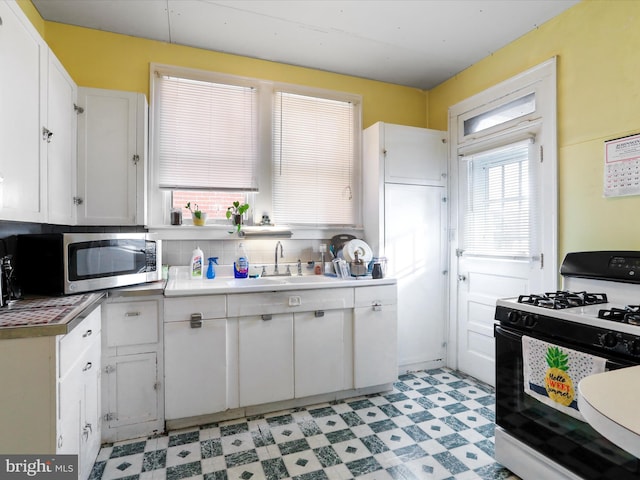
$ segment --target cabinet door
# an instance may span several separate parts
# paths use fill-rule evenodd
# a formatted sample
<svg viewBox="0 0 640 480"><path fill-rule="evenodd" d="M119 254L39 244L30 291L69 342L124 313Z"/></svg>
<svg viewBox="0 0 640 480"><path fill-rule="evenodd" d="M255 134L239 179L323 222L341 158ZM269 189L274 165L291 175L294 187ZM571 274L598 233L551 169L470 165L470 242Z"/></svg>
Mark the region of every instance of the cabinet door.
<svg viewBox="0 0 640 480"><path fill-rule="evenodd" d="M105 428L116 428L127 425L139 424L157 419L158 415L159 396L157 386L157 355L154 351L150 353L133 354L106 358L104 367L105 377L104 385L107 391L103 397L107 403L104 408L105 414Z"/></svg>
<svg viewBox="0 0 640 480"><path fill-rule="evenodd" d="M191 328L190 322L169 322L164 324L165 334L165 418L169 420L214 413L225 410L227 393L226 319L203 320L200 328Z"/></svg>
<svg viewBox="0 0 640 480"><path fill-rule="evenodd" d="M78 365L80 370L82 399L80 413L80 439L79 462L80 478L88 478L100 448L101 438L101 415L100 386L101 378L100 374L101 368L101 340L99 337L94 340L92 345Z"/></svg>
<svg viewBox="0 0 640 480"><path fill-rule="evenodd" d="M332 310L330 311L323 311L296 313L294 321L295 375L295 397L299 398L312 395L338 391L343 389L344 373L344 320L348 310Z"/></svg>
<svg viewBox="0 0 640 480"><path fill-rule="evenodd" d="M62 65L51 51L49 53L47 96L47 117L45 125L52 135L46 144L47 154L47 183L48 199L47 206L49 223L70 225L75 224L76 214L76 207L74 203L76 192L76 145L77 115L74 106L77 99L77 87Z"/></svg>
<svg viewBox="0 0 640 480"><path fill-rule="evenodd" d="M386 182L429 185L446 185L446 165L447 155L445 139L446 139L446 132L413 127L389 124L384 124L385 179Z"/></svg>
<svg viewBox="0 0 640 480"><path fill-rule="evenodd" d="M275 314L270 315L243 317L239 319L239 398L240 406L254 405L294 398L293 314Z"/></svg>
<svg viewBox="0 0 640 480"><path fill-rule="evenodd" d="M0 62L2 74L0 76L0 219L40 222L46 221L45 201L46 179L42 177L46 171L44 151L46 143L42 141L40 106L45 99L46 65L48 48L16 3L0 2Z"/></svg>
<svg viewBox="0 0 640 480"><path fill-rule="evenodd" d="M92 225L141 225L145 223L144 212L144 182L146 159L146 118L147 110L144 95L136 93L86 88L78 88L78 104L84 111L78 118L78 196L83 202L78 208L78 223Z"/></svg>
<svg viewBox="0 0 640 480"><path fill-rule="evenodd" d="M354 382L355 388L360 388L388 383L396 381L398 372L397 365L397 312L396 305L370 305L372 306L354 308Z"/></svg>
<svg viewBox="0 0 640 480"><path fill-rule="evenodd" d="M82 399L84 391L81 372L79 368L71 368L68 372L58 383L58 391L57 406L58 412L56 438L56 454L71 454L78 455L80 450L80 432Z"/></svg>

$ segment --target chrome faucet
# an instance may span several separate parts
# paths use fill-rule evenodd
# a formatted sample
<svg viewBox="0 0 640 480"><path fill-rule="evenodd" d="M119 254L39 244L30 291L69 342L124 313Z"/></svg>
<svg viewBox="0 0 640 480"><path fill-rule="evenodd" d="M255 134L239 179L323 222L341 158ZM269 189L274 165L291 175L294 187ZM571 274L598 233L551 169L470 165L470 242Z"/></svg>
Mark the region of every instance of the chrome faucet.
<svg viewBox="0 0 640 480"><path fill-rule="evenodd" d="M283 247L280 241L278 241L275 248L275 258L274 275L279 275L278 266L278 245L280 248L280 258L283 258Z"/></svg>

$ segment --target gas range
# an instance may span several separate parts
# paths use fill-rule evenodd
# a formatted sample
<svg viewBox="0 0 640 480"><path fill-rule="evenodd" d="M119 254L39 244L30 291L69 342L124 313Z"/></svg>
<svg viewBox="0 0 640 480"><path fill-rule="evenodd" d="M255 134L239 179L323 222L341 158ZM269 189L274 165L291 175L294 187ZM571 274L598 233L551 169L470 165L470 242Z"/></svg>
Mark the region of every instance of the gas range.
<svg viewBox="0 0 640 480"><path fill-rule="evenodd" d="M554 368L544 354L530 354L532 342L551 346L565 355L577 355L580 359L591 356L603 361L606 371L640 365L640 252L607 251L570 253L564 259L560 272L563 278L561 292L525 292L517 297L500 299L496 305L495 318L499 323L494 326L496 361L496 408L495 459L523 478L550 478L568 480L637 480L640 476L640 460L610 442L588 424L554 407L554 398L546 403L530 394L533 388L543 385L542 392L544 398L546 380ZM531 371L542 372L532 384ZM530 365L535 365L525 374L524 364ZM569 377L580 371L573 369Z"/></svg>
<svg viewBox="0 0 640 480"><path fill-rule="evenodd" d="M495 318L502 324L522 331L568 341L598 350L612 351L636 359L640 359L640 284L640 252L572 252L566 256L561 268L563 283L561 291L524 294L516 297L497 300Z"/></svg>

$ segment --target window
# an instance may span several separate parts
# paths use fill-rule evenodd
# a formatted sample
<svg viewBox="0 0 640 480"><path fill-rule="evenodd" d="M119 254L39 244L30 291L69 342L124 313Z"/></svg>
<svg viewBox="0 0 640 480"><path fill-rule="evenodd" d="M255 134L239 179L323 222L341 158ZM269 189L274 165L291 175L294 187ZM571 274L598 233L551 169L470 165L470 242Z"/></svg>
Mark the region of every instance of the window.
<svg viewBox="0 0 640 480"><path fill-rule="evenodd" d="M273 152L272 161L274 218L277 223L307 224L320 225L336 224L345 225L354 224L353 174L354 144L353 126L354 105L348 102L281 92L275 92L275 102L273 112Z"/></svg>
<svg viewBox="0 0 640 480"><path fill-rule="evenodd" d="M191 79L160 75L156 83L158 95L159 121L159 187L171 189L228 190L257 191L256 169L257 157L257 120L256 89L250 86L229 85Z"/></svg>
<svg viewBox="0 0 640 480"><path fill-rule="evenodd" d="M516 119L535 112L536 107L535 102L535 93L530 93L491 110L468 119L464 120L464 129L463 131L465 136L480 132Z"/></svg>
<svg viewBox="0 0 640 480"><path fill-rule="evenodd" d="M268 214L278 225L323 226L358 226L360 186L353 184L359 175L361 117L360 96L187 69L157 65L152 67L151 130L152 134L150 224L167 224L169 209L184 207L189 200L207 212L208 223L226 222L225 209L235 200L251 203L248 222Z"/></svg>
<svg viewBox="0 0 640 480"><path fill-rule="evenodd" d="M536 197L531 194L529 168L529 140L512 145L476 154L467 159L468 194L466 200L464 250L472 254L523 257L530 257L532 239L531 234L536 229L530 227L531 219L531 199Z"/></svg>

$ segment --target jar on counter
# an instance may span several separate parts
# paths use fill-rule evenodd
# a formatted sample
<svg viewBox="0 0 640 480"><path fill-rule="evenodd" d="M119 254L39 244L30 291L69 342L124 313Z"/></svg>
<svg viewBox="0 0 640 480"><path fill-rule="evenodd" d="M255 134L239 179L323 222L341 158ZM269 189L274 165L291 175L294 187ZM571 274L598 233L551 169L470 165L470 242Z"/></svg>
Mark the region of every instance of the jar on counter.
<svg viewBox="0 0 640 480"><path fill-rule="evenodd" d="M182 225L182 209L178 208L172 208L170 214L170 219L171 225Z"/></svg>

